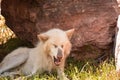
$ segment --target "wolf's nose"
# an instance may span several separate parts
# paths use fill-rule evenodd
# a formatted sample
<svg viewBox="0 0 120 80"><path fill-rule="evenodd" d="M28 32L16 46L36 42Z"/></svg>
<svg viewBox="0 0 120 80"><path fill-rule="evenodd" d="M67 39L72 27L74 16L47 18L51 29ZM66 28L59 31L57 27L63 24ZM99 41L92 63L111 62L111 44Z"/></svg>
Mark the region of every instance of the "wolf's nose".
<svg viewBox="0 0 120 80"><path fill-rule="evenodd" d="M62 50L58 48L57 58L60 59L62 59L63 55L62 54Z"/></svg>

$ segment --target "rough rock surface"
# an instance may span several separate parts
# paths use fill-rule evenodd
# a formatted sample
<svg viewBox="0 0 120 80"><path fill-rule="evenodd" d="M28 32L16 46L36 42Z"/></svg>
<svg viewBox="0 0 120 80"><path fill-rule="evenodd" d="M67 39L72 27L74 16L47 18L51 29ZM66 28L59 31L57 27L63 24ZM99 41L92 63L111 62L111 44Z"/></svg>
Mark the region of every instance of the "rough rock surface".
<svg viewBox="0 0 120 80"><path fill-rule="evenodd" d="M36 34L46 31L52 28L60 28L64 30L75 28L75 32L73 37L71 41L72 41L73 45L72 52L73 55L71 56L78 56L75 58L82 59L91 58L95 58L99 55L108 53L109 54L112 50L113 44L113 38L115 34L115 27L117 16L116 12L114 8L115 2L112 1L114 0L3 0L2 5L2 14L5 16L6 20L6 24L14 31L17 36L24 40L26 40L35 44L37 40Z"/></svg>

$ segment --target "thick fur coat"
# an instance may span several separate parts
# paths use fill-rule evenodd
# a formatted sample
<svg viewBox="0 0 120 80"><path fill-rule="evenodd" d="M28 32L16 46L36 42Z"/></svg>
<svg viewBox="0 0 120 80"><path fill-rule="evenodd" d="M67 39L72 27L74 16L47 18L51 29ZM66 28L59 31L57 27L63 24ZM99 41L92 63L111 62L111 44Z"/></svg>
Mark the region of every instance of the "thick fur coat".
<svg viewBox="0 0 120 80"><path fill-rule="evenodd" d="M0 74L3 75L10 75L19 74L23 74L29 77L37 73L41 73L45 71L51 72L54 68L55 69L57 70L58 78L61 80L65 80L69 79L65 76L64 71L65 61L67 57L70 53L70 51L72 46L70 42L70 40L74 31L74 29L71 29L67 31L65 31L58 29L52 29L44 33L42 33L38 35L37 36L40 41L38 43L35 48L28 48L22 47L15 50L6 56L3 60L0 65Z"/></svg>

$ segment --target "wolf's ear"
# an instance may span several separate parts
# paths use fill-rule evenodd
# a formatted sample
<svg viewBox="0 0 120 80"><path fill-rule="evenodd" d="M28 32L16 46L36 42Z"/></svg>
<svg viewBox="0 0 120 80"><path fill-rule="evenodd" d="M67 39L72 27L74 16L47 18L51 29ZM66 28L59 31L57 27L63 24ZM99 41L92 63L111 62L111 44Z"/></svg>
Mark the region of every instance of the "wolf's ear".
<svg viewBox="0 0 120 80"><path fill-rule="evenodd" d="M71 39L72 36L75 30L76 29L69 29L71 30L67 30L66 33L69 39Z"/></svg>
<svg viewBox="0 0 120 80"><path fill-rule="evenodd" d="M37 35L37 36L39 40L44 42L48 40L49 38L50 37L45 34L41 34Z"/></svg>

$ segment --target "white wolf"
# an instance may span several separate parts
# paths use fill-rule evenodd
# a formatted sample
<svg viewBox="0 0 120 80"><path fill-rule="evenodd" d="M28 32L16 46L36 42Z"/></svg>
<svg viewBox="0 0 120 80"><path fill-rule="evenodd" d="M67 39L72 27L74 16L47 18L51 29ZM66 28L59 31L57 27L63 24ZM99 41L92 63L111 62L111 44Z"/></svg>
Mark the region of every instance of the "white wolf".
<svg viewBox="0 0 120 80"><path fill-rule="evenodd" d="M70 52L71 48L71 45L70 40L74 31L74 29L72 29L65 31L58 29L52 29L44 33L37 35L40 41L36 46L35 48L24 48L22 47L15 50L6 56L3 60L0 65L0 74L4 74L6 73L8 75L19 74L23 74L27 76L31 76L38 72L41 73L45 71L51 72L52 69L56 69L57 70L58 78L61 80L66 80L67 78L64 73L64 69L65 61Z"/></svg>

